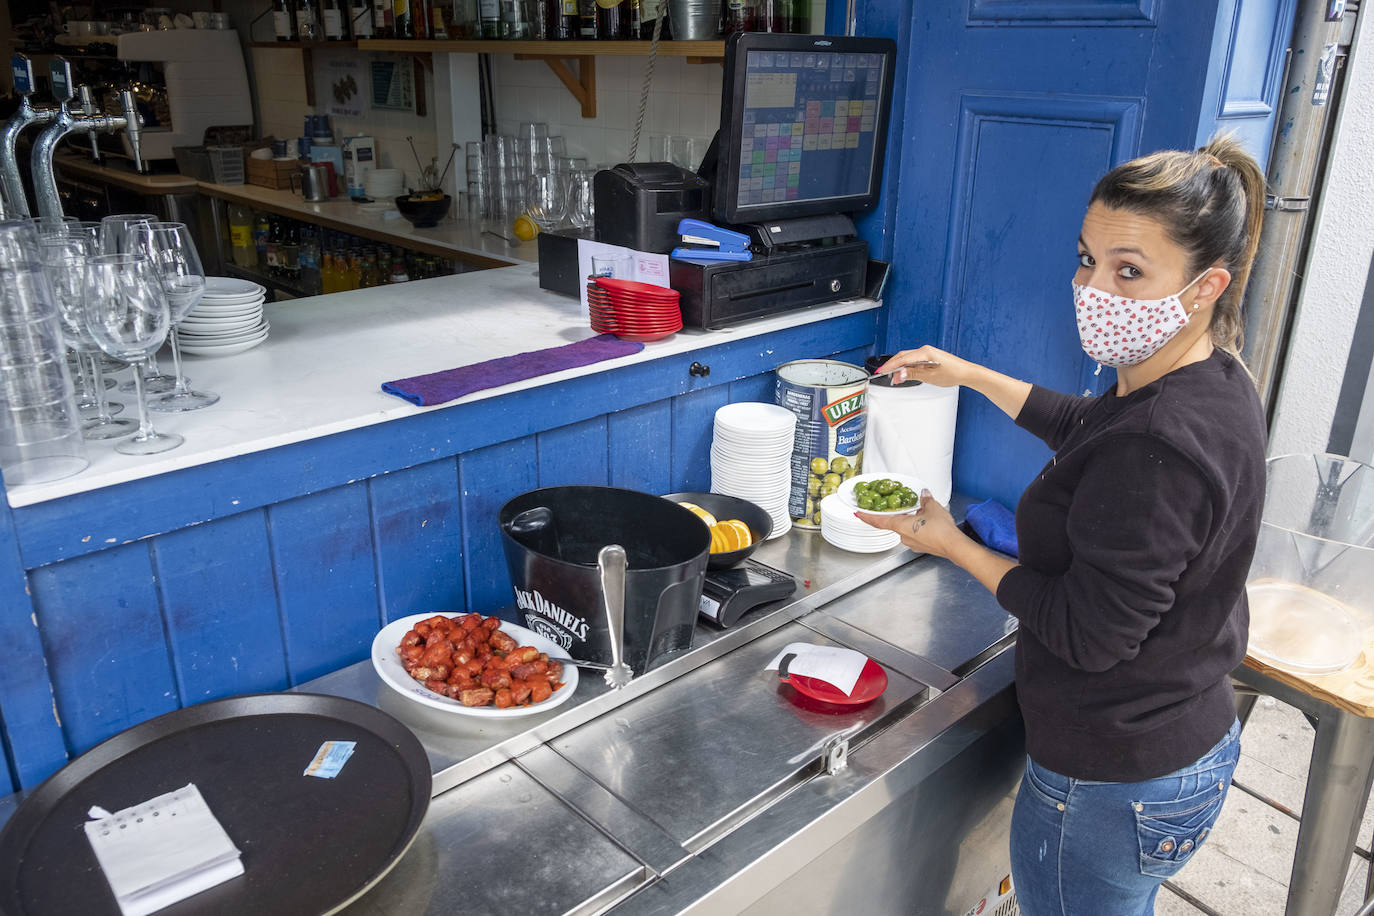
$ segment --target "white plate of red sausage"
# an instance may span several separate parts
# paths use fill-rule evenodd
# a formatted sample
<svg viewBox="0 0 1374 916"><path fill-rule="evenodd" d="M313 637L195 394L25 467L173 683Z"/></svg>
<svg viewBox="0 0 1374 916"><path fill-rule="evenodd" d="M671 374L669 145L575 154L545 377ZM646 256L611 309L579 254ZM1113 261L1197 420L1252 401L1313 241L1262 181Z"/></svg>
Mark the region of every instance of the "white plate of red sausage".
<svg viewBox="0 0 1374 916"><path fill-rule="evenodd" d="M543 713L566 702L577 688L578 670L574 665L558 663L564 652L547 638L520 626L491 617L458 613L440 614L425 613L408 616L389 623L374 638L371 654L374 668L385 684L413 702L455 714L488 718L510 718ZM485 639L490 654L483 654L477 646ZM437 624L438 617L450 623ZM457 670L465 667L466 677Z"/></svg>

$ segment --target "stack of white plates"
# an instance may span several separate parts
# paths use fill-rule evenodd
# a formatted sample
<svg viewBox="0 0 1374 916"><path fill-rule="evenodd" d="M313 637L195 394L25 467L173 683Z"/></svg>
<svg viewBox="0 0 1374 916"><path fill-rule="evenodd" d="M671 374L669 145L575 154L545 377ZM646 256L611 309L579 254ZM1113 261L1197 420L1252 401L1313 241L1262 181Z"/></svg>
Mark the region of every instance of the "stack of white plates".
<svg viewBox="0 0 1374 916"><path fill-rule="evenodd" d="M855 509L837 494L832 494L823 498L820 505L821 513L821 534L826 541L837 547L851 552L872 553L885 551L900 545L900 537L896 532L870 526L854 516Z"/></svg>
<svg viewBox="0 0 1374 916"><path fill-rule="evenodd" d="M390 201L396 197L401 195L404 190L404 172L399 169L374 169L366 174L364 181L364 192L366 196L375 200Z"/></svg>
<svg viewBox="0 0 1374 916"><path fill-rule="evenodd" d="M788 501L791 478L790 462L796 419L792 412L772 403L740 402L723 406L715 414L713 442L711 452L712 492L745 499L762 507L772 517L773 529L770 539L781 536L791 529Z"/></svg>
<svg viewBox="0 0 1374 916"><path fill-rule="evenodd" d="M268 337L269 327L263 313L266 289L260 285L246 280L224 277L206 277L206 293L177 328L182 353L200 356L223 356L243 352L260 344Z"/></svg>

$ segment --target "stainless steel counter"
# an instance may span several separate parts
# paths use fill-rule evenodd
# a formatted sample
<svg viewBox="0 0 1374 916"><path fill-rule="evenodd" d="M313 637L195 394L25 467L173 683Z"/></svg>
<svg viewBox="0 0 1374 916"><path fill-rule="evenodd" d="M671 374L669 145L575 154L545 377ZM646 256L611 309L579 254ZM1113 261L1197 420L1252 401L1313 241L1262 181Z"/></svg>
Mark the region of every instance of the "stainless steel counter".
<svg viewBox="0 0 1374 916"><path fill-rule="evenodd" d="M381 684L367 661L302 686L300 690L348 696L379 705L409 724L424 743L434 768L436 794L419 840L393 872L348 913L701 914L847 911L860 901L867 911L964 915L1007 874L1006 831L1024 745L1012 690L1011 621L988 593L955 567L898 549L881 555L846 554L810 534L795 533L761 547L759 559L811 581L792 598L752 612L728 632L701 624L693 649L613 693L589 670L570 702L542 717L479 723L412 705ZM762 668L782 646L791 641L846 645L865 652L885 666L890 685L879 701L852 710L811 703Z"/></svg>

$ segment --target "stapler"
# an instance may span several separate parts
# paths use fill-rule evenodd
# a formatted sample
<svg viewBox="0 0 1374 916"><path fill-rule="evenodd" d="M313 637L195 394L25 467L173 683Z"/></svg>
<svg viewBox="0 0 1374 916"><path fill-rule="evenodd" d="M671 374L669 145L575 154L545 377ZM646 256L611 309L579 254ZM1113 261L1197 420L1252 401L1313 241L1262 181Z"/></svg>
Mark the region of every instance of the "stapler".
<svg viewBox="0 0 1374 916"><path fill-rule="evenodd" d="M705 246L700 248L677 247L671 253L672 257L703 261L750 261L753 253L749 250L749 237L745 234L722 228L698 219L687 218L680 221L678 231L682 242L687 245Z"/></svg>

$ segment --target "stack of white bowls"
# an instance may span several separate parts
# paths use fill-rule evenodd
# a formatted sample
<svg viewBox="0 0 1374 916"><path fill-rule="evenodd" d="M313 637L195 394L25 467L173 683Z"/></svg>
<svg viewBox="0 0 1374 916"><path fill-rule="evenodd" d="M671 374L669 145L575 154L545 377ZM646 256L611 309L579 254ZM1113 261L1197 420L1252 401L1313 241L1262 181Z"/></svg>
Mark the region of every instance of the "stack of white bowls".
<svg viewBox="0 0 1374 916"><path fill-rule="evenodd" d="M224 277L206 277L206 294L177 327L181 351L185 354L200 356L224 356L242 352L257 346L267 339L269 327L263 312L266 290L261 285L246 280Z"/></svg>
<svg viewBox="0 0 1374 916"><path fill-rule="evenodd" d="M854 516L855 508L836 493L822 499L820 504L821 514L821 533L823 538L832 545L851 552L870 553L883 552L899 545L900 537L896 532L886 529L872 527Z"/></svg>
<svg viewBox="0 0 1374 916"><path fill-rule="evenodd" d="M725 405L716 411L711 452L712 492L738 497L757 504L770 515L774 527L770 539L783 536L791 527L788 504L791 476L790 463L796 418L790 410L770 403L741 402Z"/></svg>
<svg viewBox="0 0 1374 916"><path fill-rule="evenodd" d="M400 169L375 169L367 173L364 179L364 194L373 200L390 201L404 192L404 172Z"/></svg>

